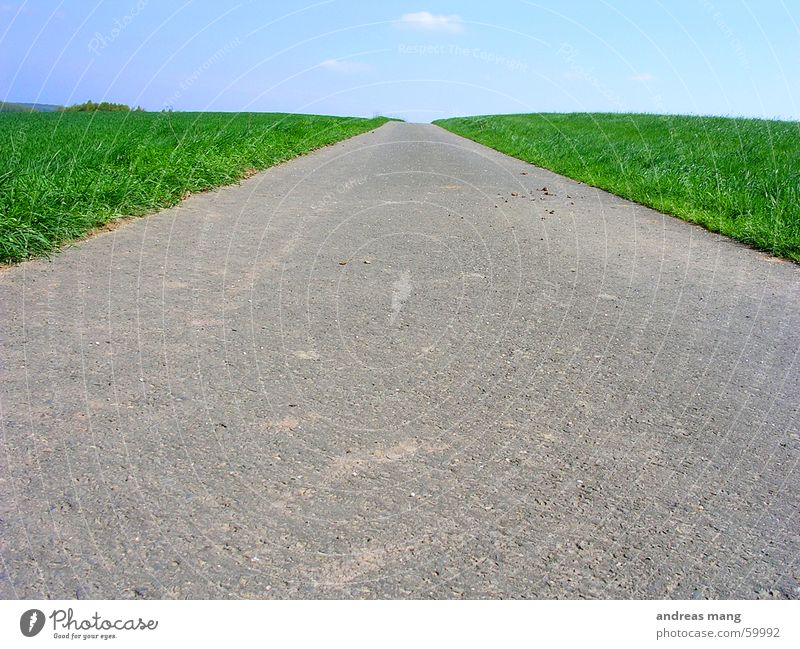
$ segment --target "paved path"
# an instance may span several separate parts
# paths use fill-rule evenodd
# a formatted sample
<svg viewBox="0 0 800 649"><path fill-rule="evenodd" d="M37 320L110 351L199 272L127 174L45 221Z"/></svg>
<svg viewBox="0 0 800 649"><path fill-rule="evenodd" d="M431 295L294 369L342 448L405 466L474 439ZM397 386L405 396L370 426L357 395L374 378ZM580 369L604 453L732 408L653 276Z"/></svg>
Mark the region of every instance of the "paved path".
<svg viewBox="0 0 800 649"><path fill-rule="evenodd" d="M800 597L799 428L800 269L695 227L486 149L433 126L394 123L260 174L239 185L191 198L179 206L88 240L46 261L31 262L0 272L2 451L0 455L0 596L73 598L388 597L580 597L641 598Z"/></svg>

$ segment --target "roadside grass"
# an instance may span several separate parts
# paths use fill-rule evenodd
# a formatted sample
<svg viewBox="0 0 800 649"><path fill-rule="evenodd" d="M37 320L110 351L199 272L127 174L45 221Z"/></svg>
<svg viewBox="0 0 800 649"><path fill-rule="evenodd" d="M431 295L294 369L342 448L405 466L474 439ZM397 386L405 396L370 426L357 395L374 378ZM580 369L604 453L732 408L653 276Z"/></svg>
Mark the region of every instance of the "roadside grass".
<svg viewBox="0 0 800 649"><path fill-rule="evenodd" d="M272 113L92 113L0 113L0 263L14 263L32 256L45 255L62 245L120 217L141 215L174 205L188 194L239 181L255 169L263 169L319 147L374 129L387 121L384 117L371 119Z"/></svg>
<svg viewBox="0 0 800 649"><path fill-rule="evenodd" d="M502 152L702 226L778 256L800 262L800 123L752 119L636 114L575 114L492 115L436 120L434 124Z"/></svg>

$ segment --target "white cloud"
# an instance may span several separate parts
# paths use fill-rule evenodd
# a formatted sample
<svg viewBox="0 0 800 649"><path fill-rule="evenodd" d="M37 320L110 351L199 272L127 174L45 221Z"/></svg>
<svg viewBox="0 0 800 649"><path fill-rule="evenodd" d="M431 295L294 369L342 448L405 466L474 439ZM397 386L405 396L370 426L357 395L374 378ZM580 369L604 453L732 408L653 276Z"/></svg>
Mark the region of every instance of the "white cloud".
<svg viewBox="0 0 800 649"><path fill-rule="evenodd" d="M372 69L370 65L361 62L355 61L336 59L326 59L319 64L319 67L335 72L342 73L355 73L368 71Z"/></svg>
<svg viewBox="0 0 800 649"><path fill-rule="evenodd" d="M657 78L649 72L643 72L645 73L640 73L629 77L629 80L639 82L648 82L653 81Z"/></svg>
<svg viewBox="0 0 800 649"><path fill-rule="evenodd" d="M430 31L463 32L463 23L460 17L456 15L435 15L425 11L403 14L398 21L394 22L397 26Z"/></svg>

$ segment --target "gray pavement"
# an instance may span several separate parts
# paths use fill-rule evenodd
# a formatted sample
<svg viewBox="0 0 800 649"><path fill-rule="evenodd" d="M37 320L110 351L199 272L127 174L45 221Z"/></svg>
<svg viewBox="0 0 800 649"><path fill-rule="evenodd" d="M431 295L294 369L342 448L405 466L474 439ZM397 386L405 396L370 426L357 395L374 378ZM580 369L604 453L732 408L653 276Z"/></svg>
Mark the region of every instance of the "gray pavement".
<svg viewBox="0 0 800 649"><path fill-rule="evenodd" d="M516 160L428 125L389 123L376 131L337 144L68 248L53 258L0 271L1 335L0 596L7 598L398 598L800 598L799 433L800 269L693 226Z"/></svg>

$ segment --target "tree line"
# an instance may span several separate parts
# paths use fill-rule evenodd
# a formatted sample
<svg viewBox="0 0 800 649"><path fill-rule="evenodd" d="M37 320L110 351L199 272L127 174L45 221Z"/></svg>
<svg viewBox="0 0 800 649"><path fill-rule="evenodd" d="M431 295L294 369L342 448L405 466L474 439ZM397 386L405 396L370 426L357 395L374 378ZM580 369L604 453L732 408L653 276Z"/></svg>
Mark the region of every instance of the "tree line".
<svg viewBox="0 0 800 649"><path fill-rule="evenodd" d="M134 109L125 104L102 101L98 103L90 100L83 103L73 105L63 108L63 112L92 112L96 111L105 112L144 112L143 108L139 106Z"/></svg>

